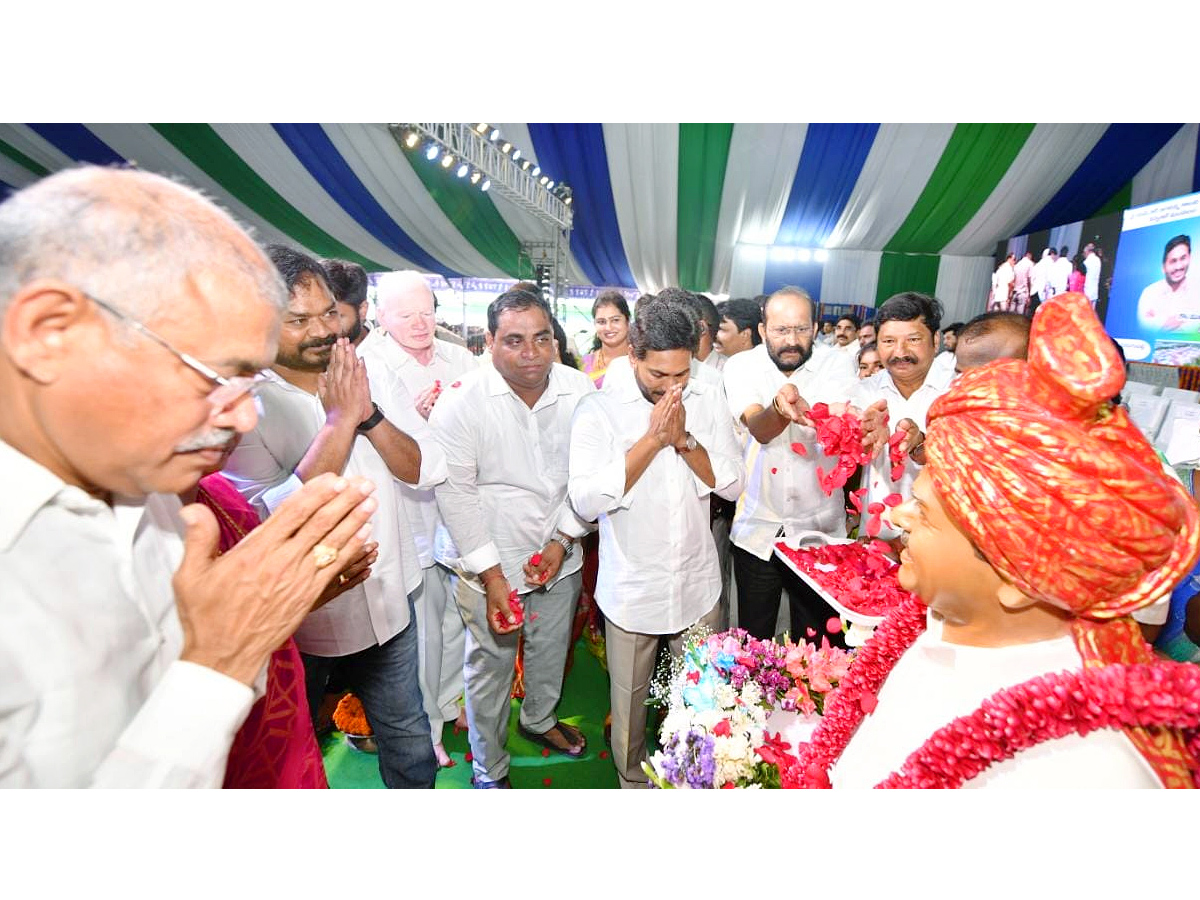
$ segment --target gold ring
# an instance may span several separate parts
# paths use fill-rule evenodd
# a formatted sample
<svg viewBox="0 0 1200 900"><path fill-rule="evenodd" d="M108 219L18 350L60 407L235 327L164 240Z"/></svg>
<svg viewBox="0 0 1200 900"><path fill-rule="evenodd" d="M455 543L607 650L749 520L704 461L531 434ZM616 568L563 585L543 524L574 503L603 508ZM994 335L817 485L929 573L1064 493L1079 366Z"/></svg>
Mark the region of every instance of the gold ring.
<svg viewBox="0 0 1200 900"><path fill-rule="evenodd" d="M346 583L347 579L344 574L339 574L338 579L340 585L344 585Z"/></svg>
<svg viewBox="0 0 1200 900"><path fill-rule="evenodd" d="M317 544L313 549L314 561L317 569L321 569L335 562L338 556L338 549L322 544Z"/></svg>

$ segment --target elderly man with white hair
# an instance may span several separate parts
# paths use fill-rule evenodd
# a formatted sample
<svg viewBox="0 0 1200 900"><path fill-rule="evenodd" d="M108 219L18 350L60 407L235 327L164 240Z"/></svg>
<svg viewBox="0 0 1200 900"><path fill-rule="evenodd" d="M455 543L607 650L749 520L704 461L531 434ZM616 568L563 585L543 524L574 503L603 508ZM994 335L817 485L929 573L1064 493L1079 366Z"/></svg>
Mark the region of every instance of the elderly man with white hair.
<svg viewBox="0 0 1200 900"><path fill-rule="evenodd" d="M380 327L372 331L357 349L369 368L373 393L383 389L385 382L374 370L399 380L421 416L427 419L443 389L479 366L475 357L466 349L435 337L435 298L425 278L414 270L384 274L376 284L376 309ZM444 722L458 720L460 712L457 702L463 691L464 626L453 598L450 571L438 562L438 530L442 527L432 487L418 488L404 484L399 488L413 532L423 576L422 586L415 600L420 648L420 684L426 713L430 722L434 752L443 767L451 762L441 742ZM442 453L431 435L416 434L423 453ZM390 398L376 396L377 402L386 409Z"/></svg>

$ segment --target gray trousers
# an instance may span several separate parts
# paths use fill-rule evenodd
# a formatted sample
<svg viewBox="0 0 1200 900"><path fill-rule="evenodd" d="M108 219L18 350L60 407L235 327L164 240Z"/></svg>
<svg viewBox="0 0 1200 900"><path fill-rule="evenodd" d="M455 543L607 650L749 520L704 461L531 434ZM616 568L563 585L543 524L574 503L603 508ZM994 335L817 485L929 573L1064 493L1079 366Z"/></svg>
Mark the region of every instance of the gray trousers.
<svg viewBox="0 0 1200 900"><path fill-rule="evenodd" d="M441 744L444 723L458 718L458 700L463 692L464 626L456 603L451 600L451 572L444 567L435 564L424 569L422 585L414 595L414 601L419 640L419 682L424 708L430 723L432 742Z"/></svg>
<svg viewBox="0 0 1200 900"><path fill-rule="evenodd" d="M647 717L645 702L648 697L660 639L667 637L671 655L679 657L683 646L682 634L685 629L672 635L646 634L625 631L608 619L605 626L606 657L609 677L612 718L611 740L612 756L622 788L649 788L649 779L640 764L647 759L645 736ZM715 604L699 621L715 630L720 613L719 604Z"/></svg>
<svg viewBox="0 0 1200 900"><path fill-rule="evenodd" d="M525 697L520 710L520 724L534 733L545 733L557 723L556 708L561 697L564 670L573 619L582 583L581 571L560 579L552 588L523 594L524 628L507 635L496 635L486 622L486 597L456 577L455 599L467 630L465 659L463 672L469 737L476 780L499 781L509 773L510 755L505 748L519 635L524 632L524 677Z"/></svg>

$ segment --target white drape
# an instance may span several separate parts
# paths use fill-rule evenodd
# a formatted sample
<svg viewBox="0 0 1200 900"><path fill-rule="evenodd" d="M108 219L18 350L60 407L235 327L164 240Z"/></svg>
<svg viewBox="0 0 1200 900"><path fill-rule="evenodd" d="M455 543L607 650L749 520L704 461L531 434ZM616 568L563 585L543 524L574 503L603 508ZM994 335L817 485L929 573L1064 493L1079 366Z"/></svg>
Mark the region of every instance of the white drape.
<svg viewBox="0 0 1200 900"><path fill-rule="evenodd" d="M622 243L631 271L640 291L655 292L678 283L677 243L679 124L604 124L603 131L613 196Z"/></svg>
<svg viewBox="0 0 1200 900"><path fill-rule="evenodd" d="M942 255L940 259L935 294L944 306L943 323L948 324L957 321L965 322L985 311L994 265L991 256L956 256Z"/></svg>
<svg viewBox="0 0 1200 900"><path fill-rule="evenodd" d="M76 162L25 124L0 124L0 138L18 151L52 172L75 165Z"/></svg>
<svg viewBox="0 0 1200 900"><path fill-rule="evenodd" d="M733 128L724 180L714 248L711 285L715 292L727 292L734 297L754 296L761 292L765 263L743 259L737 247L738 242L767 245L773 242L780 227L806 135L807 124L739 124Z"/></svg>
<svg viewBox="0 0 1200 900"><path fill-rule="evenodd" d="M210 125L228 146L269 185L292 206L327 234L348 247L382 265L397 269L417 269L422 268L385 245L362 226L327 193L293 153L270 124L214 124Z"/></svg>
<svg viewBox="0 0 1200 900"><path fill-rule="evenodd" d="M882 249L904 222L928 181L954 130L954 124L885 124L880 126L854 189L838 222L826 243L829 248L856 249Z"/></svg>
<svg viewBox="0 0 1200 900"><path fill-rule="evenodd" d="M392 220L422 249L452 269L468 275L507 278L508 274L492 263L460 233L424 186L386 126L381 124L322 125L333 145L358 178ZM417 164L427 163L425 159L418 159Z"/></svg>
<svg viewBox="0 0 1200 900"><path fill-rule="evenodd" d="M875 305L882 251L874 250L831 250L823 268L820 296L822 303L844 303L871 306Z"/></svg>
<svg viewBox="0 0 1200 900"><path fill-rule="evenodd" d="M93 124L88 126L95 135L126 160L135 161L140 169L169 176L180 177L188 184L203 191L217 202L238 221L251 229L256 240L261 244L274 243L296 246L298 243L259 215L196 165L165 138L148 124L127 125Z"/></svg>
<svg viewBox="0 0 1200 900"><path fill-rule="evenodd" d="M21 188L38 180L39 176L0 153L0 181L17 188Z"/></svg>
<svg viewBox="0 0 1200 900"><path fill-rule="evenodd" d="M1197 154L1197 142L1200 125L1190 123L1184 125L1133 179L1131 203L1134 207L1186 194L1193 193L1193 177Z"/></svg>
<svg viewBox="0 0 1200 900"><path fill-rule="evenodd" d="M991 193L968 223L941 251L950 256L973 256L992 252L997 240L1002 240L1025 226L1052 198L1093 149L1108 127L1103 124L1038 124L1032 131L1014 160Z"/></svg>

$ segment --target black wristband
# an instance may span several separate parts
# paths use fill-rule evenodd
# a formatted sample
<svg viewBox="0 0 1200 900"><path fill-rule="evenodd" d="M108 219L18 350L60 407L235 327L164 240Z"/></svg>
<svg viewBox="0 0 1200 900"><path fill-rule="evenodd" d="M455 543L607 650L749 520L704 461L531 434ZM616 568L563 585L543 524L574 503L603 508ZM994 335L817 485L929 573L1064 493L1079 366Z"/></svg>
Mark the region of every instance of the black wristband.
<svg viewBox="0 0 1200 900"><path fill-rule="evenodd" d="M386 417L383 411L377 404L373 403L374 411L371 416L356 426L356 432L360 434L365 434L380 423Z"/></svg>

